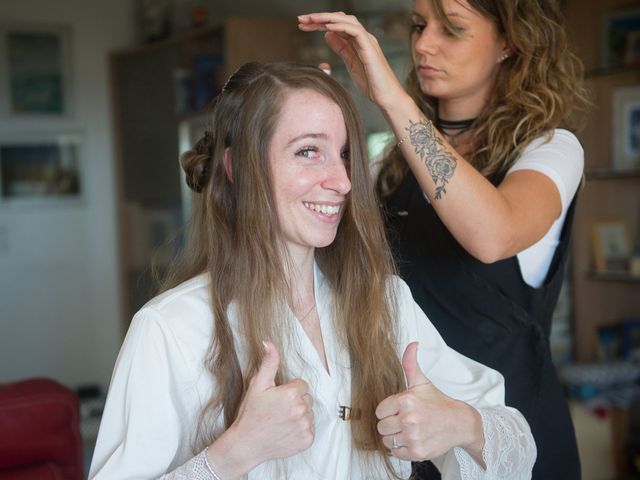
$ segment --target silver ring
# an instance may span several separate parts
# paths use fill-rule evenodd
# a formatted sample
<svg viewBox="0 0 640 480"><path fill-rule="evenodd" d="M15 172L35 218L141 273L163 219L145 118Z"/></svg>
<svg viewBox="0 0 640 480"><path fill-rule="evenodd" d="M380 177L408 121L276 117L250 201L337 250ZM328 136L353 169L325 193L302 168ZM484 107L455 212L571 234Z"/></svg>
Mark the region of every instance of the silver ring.
<svg viewBox="0 0 640 480"><path fill-rule="evenodd" d="M392 440L392 449L396 449L399 448L399 445L397 444L396 437L397 436L393 435Z"/></svg>

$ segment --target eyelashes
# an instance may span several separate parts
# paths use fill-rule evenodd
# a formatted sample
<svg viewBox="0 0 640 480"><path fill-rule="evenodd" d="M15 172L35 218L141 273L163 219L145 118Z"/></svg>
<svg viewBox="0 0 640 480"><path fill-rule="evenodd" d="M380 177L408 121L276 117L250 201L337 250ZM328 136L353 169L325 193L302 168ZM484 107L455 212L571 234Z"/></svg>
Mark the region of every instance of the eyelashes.
<svg viewBox="0 0 640 480"><path fill-rule="evenodd" d="M447 36L460 37L466 32L466 28L453 24L452 24L450 28L447 24L441 24L441 29L443 34ZM419 17L415 17L410 19L409 26L410 31L419 35L421 35L427 26L427 22Z"/></svg>
<svg viewBox="0 0 640 480"><path fill-rule="evenodd" d="M316 147L309 146L298 149L294 154L301 157L310 159L317 158L321 157L320 149ZM340 154L340 158L346 161L350 160L350 149L343 149Z"/></svg>
<svg viewBox="0 0 640 480"><path fill-rule="evenodd" d="M411 32L415 33L420 34L422 33L425 27L425 25L424 24L412 23L411 25L410 23L410 28Z"/></svg>
<svg viewBox="0 0 640 480"><path fill-rule="evenodd" d="M306 158L313 158L314 154L317 156L319 155L319 149L316 147L304 147L302 148L297 150L295 154L297 155L295 156L300 156Z"/></svg>

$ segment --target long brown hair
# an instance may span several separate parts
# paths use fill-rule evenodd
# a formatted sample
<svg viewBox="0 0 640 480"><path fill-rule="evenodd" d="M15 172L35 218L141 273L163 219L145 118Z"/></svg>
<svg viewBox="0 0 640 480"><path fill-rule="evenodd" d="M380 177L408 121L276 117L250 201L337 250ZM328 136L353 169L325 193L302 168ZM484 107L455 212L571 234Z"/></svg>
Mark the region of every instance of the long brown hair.
<svg viewBox="0 0 640 480"><path fill-rule="evenodd" d="M476 169L489 178L504 174L531 141L542 135L550 135L554 129L560 127L576 131L582 127L582 114L590 104L583 80L583 67L581 61L570 49L558 0L466 0L471 8L494 23L498 34L504 37L512 52L499 66L491 97L470 131L473 150L467 159ZM379 188L383 194L390 193L397 187L408 167L399 151L394 150L383 160ZM421 91L415 69L411 69L407 79L407 90L427 117L433 121L437 112L437 99L426 95ZM436 13L452 34L459 35L445 14L442 0L431 0Z"/></svg>
<svg viewBox="0 0 640 480"><path fill-rule="evenodd" d="M264 351L261 341L267 339L281 347L291 327L286 305L292 291L287 282L287 259L282 258L279 229L267 158L270 144L286 94L293 89L311 89L331 99L341 108L347 130L350 155L350 178L352 187L335 240L330 246L316 250L316 260L332 290L336 328L351 361L352 375L352 406L361 416L352 422L352 435L357 449L379 451L391 472L387 452L376 429L375 409L380 401L404 388L403 371L396 352L395 300L389 289L389 279L394 270L369 174L362 127L353 101L339 83L315 67L287 64L267 64L249 63L233 74L213 104L210 125L205 135L181 160L190 187L195 191L190 231L182 259L167 278L166 289L201 273L207 273L211 280L211 300L214 328L206 364L216 381L217 390L201 416L203 420L215 418L223 411L226 428L233 423L249 381L259 367ZM229 319L229 307L235 308L241 338L236 339L246 350L248 361L246 371L241 370ZM196 450L214 440L209 421L202 421L198 434ZM232 181L225 172L224 155L227 148L231 149ZM287 378L286 365L281 367L276 380L279 384Z"/></svg>

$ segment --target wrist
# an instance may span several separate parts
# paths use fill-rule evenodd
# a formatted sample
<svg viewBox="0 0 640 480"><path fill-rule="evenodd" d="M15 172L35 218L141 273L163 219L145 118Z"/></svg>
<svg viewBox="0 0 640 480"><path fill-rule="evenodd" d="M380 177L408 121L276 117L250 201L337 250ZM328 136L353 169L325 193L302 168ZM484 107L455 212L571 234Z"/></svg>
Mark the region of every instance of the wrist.
<svg viewBox="0 0 640 480"><path fill-rule="evenodd" d="M204 457L204 461L206 468L211 476L213 477L213 480L222 480L220 476L209 460L208 455L208 450L209 446L206 446L204 452L203 451Z"/></svg>
<svg viewBox="0 0 640 480"><path fill-rule="evenodd" d="M461 439L459 446L463 448L473 457L482 464L483 460L482 454L484 449L485 441L483 424L481 415L475 408L463 402L462 402L465 413L462 417L465 421L461 424L464 426L461 433Z"/></svg>
<svg viewBox="0 0 640 480"><path fill-rule="evenodd" d="M394 126L397 121L399 126L403 129L405 128L409 119L416 121L420 119L422 115L420 110L411 96L403 89L397 94L389 97L393 100L387 103L378 105L381 111L388 121Z"/></svg>
<svg viewBox="0 0 640 480"><path fill-rule="evenodd" d="M410 144L408 137L410 125L420 122L427 121L422 113L412 98L405 94L402 98L397 101L394 105L387 110L382 110L387 121L392 127L397 140L405 144Z"/></svg>
<svg viewBox="0 0 640 480"><path fill-rule="evenodd" d="M238 479L253 469L260 462L245 448L244 443L235 437L235 433L232 427L227 430L216 440L212 444L208 446L205 452L205 457L208 466L213 470L220 480L233 480Z"/></svg>

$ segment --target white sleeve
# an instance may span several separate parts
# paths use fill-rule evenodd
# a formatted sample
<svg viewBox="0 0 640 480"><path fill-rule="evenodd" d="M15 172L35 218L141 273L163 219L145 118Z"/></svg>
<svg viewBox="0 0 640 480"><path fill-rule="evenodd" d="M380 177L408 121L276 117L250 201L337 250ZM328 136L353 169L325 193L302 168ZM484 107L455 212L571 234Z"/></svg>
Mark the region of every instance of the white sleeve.
<svg viewBox="0 0 640 480"><path fill-rule="evenodd" d="M561 198L563 210L567 209L580 184L584 167L584 152L580 143L573 133L563 129L555 129L551 139L547 140L544 136L536 139L526 146L522 154L508 170L507 175L513 172L521 170L534 170L546 175L555 183Z"/></svg>
<svg viewBox="0 0 640 480"><path fill-rule="evenodd" d="M407 285L398 278L396 291L400 316L401 335L400 356L410 342L419 341L418 361L424 373L438 389L448 396L465 402L477 409L481 415L485 440L483 458L487 467L485 471L463 448L457 448L432 461L441 472L443 480L454 479L471 480L530 479L537 453L535 443L528 424L522 415L515 409L506 407L504 403L504 379L500 373L469 358L448 347L431 322L413 299Z"/></svg>
<svg viewBox="0 0 640 480"><path fill-rule="evenodd" d="M215 476L210 471L205 458L206 452L204 451L192 458L192 459L168 474L162 476L157 480L217 480Z"/></svg>
<svg viewBox="0 0 640 480"><path fill-rule="evenodd" d="M207 478L200 456L193 457L188 440L193 426L193 406L190 399L197 395L188 372L191 368L181 352L183 348L159 313L152 308L145 307L134 317L116 362L102 419L90 471L89 478L98 480L117 479L122 480L162 478L199 480ZM167 472L176 469L173 473L163 477Z"/></svg>
<svg viewBox="0 0 640 480"><path fill-rule="evenodd" d="M483 459L487 467L486 471L480 467L470 455L463 448L455 448L454 453L460 467L461 479L473 479L496 480L500 479L521 480L530 479L537 452L528 424L523 416L516 409L500 406L479 409L482 421L485 438L485 446L483 452Z"/></svg>

